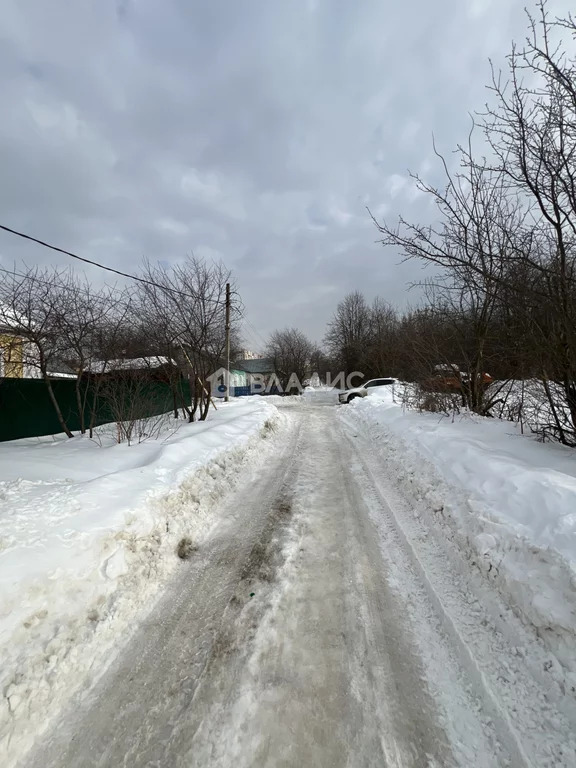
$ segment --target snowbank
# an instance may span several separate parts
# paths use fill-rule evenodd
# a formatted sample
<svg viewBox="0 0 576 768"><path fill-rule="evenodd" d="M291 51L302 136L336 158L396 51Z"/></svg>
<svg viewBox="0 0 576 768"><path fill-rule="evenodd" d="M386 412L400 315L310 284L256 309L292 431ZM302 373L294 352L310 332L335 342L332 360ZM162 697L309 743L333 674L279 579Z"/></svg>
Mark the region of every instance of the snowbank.
<svg viewBox="0 0 576 768"><path fill-rule="evenodd" d="M341 409L341 414L362 427L382 450L401 483L415 500L415 514L433 515L436 528L447 542L452 543L496 585L509 606L526 622L536 627L537 632L567 670L576 675L576 451L553 444L542 444L522 434L515 424L494 419L484 419L468 414L454 418L406 411L394 401L392 388L382 389Z"/></svg>
<svg viewBox="0 0 576 768"><path fill-rule="evenodd" d="M116 445L104 434L99 443L83 437L27 439L0 444L0 693L0 752L11 756L2 766L11 765L31 744L34 737L75 690L85 687L104 670L113 649L131 633L136 616L152 599L179 563L175 548L184 536L197 545L212 525L217 502L243 473L258 465L269 444L261 439L280 419L277 409L263 398L246 398L219 405L208 421L191 424L170 421L170 429L159 439L137 445Z"/></svg>

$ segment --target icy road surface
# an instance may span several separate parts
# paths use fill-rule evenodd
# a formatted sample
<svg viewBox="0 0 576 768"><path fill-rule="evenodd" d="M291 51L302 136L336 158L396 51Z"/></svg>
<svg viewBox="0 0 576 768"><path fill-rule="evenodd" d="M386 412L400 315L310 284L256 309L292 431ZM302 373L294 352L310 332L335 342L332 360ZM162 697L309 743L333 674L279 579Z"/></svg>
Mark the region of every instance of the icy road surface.
<svg viewBox="0 0 576 768"><path fill-rule="evenodd" d="M330 768L393 767L575 766L574 707L549 692L537 671L541 649L470 572L453 567L452 556L422 520L414 520L409 499L402 498L380 452L353 425L336 419L337 408L303 405L284 409L293 423L271 463L222 507L218 523L208 541L181 568L165 595L90 694L61 715L55 729L42 737L26 764L35 768L186 766Z"/></svg>

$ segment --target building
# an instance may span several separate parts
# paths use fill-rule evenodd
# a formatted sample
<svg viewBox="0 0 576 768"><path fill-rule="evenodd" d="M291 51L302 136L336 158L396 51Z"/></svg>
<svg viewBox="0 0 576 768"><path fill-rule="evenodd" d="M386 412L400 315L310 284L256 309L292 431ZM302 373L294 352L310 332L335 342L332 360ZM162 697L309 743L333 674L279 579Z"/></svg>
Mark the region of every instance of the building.
<svg viewBox="0 0 576 768"><path fill-rule="evenodd" d="M7 329L0 328L0 377L15 378L23 378L24 374L24 354L23 350L24 344L24 340L16 335L7 331Z"/></svg>
<svg viewBox="0 0 576 768"><path fill-rule="evenodd" d="M3 318L0 322L0 377L13 378L40 378L40 373L38 363L38 356L36 348L19 329L19 325L16 321L10 322L10 314L5 310L0 313Z"/></svg>
<svg viewBox="0 0 576 768"><path fill-rule="evenodd" d="M254 358L250 359L237 360L234 364L234 368L246 372L246 385L254 392L261 392L267 387L272 376L275 375L275 368L273 358Z"/></svg>

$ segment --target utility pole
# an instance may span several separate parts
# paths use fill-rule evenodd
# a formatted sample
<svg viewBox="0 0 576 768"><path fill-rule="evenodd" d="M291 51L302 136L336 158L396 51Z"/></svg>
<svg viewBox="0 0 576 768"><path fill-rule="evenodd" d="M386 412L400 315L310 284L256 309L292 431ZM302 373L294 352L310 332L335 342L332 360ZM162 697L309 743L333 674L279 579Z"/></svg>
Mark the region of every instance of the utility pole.
<svg viewBox="0 0 576 768"><path fill-rule="evenodd" d="M226 370L227 374L225 402L229 402L230 378L230 311L231 307L230 292L230 283L226 283L226 305L225 303L226 310L225 328L226 334Z"/></svg>

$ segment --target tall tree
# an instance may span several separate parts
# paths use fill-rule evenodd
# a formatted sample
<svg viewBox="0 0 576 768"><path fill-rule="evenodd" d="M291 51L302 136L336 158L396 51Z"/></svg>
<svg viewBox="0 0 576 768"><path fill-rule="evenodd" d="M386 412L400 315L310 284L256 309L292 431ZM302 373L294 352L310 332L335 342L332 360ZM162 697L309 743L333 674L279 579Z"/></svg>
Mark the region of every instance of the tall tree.
<svg viewBox="0 0 576 768"><path fill-rule="evenodd" d="M271 335L266 352L267 356L273 359L275 371L282 387L286 391L296 385L295 378L301 385L310 376L312 360L316 352L316 346L302 332L295 328L287 328L283 330L277 330Z"/></svg>
<svg viewBox="0 0 576 768"><path fill-rule="evenodd" d="M370 337L370 309L363 295L358 290L346 295L338 305L333 317L328 324L325 340L329 353L341 369L347 374L357 371L363 372L366 364L366 350Z"/></svg>

